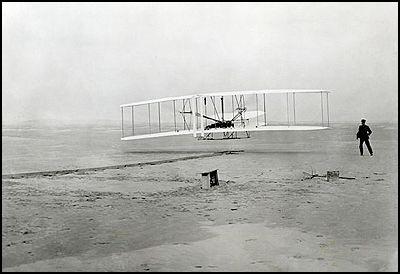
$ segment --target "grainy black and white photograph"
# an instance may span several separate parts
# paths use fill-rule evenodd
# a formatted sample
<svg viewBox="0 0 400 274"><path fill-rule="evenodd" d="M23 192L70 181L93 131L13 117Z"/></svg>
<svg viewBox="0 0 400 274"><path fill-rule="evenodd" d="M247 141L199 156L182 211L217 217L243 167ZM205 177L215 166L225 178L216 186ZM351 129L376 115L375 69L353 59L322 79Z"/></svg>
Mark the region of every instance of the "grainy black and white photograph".
<svg viewBox="0 0 400 274"><path fill-rule="evenodd" d="M392 2L240 2L124 2L120 3L106 2L2 2L2 272L104 272L308 272L387 272L398 271L398 2Z"/></svg>

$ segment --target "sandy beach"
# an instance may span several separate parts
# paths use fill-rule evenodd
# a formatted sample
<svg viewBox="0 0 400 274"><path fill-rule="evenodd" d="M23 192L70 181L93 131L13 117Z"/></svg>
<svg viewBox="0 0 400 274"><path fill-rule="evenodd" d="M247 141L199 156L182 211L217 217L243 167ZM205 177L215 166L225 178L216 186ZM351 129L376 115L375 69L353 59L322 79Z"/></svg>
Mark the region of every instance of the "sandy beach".
<svg viewBox="0 0 400 274"><path fill-rule="evenodd" d="M303 151L274 151L259 153L252 151L195 158L172 162L160 162L156 164L95 171L74 172L69 174L29 176L16 179L2 178L2 271L316 271L397 271L398 200L397 153L383 141L374 144L379 153L372 157L361 157L355 153L343 153L344 147L328 154ZM340 170L340 176L354 176L355 180L326 181L324 177L305 179L303 174L312 165L316 172L323 175L328 170ZM209 189L201 189L200 172L219 168L220 185Z"/></svg>

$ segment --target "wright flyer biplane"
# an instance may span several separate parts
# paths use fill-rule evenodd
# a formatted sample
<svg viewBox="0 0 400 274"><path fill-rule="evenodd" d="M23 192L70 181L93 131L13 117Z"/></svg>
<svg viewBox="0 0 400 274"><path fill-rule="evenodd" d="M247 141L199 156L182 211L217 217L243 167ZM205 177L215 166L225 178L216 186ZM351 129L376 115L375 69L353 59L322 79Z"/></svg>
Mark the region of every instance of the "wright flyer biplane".
<svg viewBox="0 0 400 274"><path fill-rule="evenodd" d="M286 130L318 130L330 128L329 107L329 91L325 90L258 90L256 91L240 91L208 93L164 98L131 103L121 105L121 140L133 140L160 137L184 135L191 135L200 140L230 139L249 138L251 132L257 131Z"/></svg>

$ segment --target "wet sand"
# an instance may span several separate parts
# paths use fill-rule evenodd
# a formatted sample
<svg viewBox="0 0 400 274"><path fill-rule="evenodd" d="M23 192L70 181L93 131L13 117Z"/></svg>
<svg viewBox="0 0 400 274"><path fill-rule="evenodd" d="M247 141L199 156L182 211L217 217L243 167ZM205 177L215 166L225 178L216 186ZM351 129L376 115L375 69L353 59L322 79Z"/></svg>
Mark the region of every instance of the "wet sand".
<svg viewBox="0 0 400 274"><path fill-rule="evenodd" d="M321 161L321 155L313 153L244 153L143 166L49 176L13 179L2 179L2 271L393 271L397 270L398 217L397 154L379 155L372 158L349 154L345 160L342 155L333 154ZM357 179L327 182L325 178L303 179L302 171L307 171L311 163L320 175L332 168L340 171L342 176L353 176ZM221 185L207 190L200 188L199 172L218 168Z"/></svg>

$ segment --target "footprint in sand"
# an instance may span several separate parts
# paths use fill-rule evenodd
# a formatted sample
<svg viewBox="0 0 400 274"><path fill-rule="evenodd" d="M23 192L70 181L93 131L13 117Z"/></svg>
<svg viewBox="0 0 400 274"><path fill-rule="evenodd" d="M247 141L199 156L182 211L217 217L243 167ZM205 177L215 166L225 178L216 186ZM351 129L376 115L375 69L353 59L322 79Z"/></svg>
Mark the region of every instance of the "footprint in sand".
<svg viewBox="0 0 400 274"><path fill-rule="evenodd" d="M109 242L98 242L94 243L94 245L106 245L111 243Z"/></svg>
<svg viewBox="0 0 400 274"><path fill-rule="evenodd" d="M149 265L145 263L146 264L142 264L139 266L143 267L143 270L148 271L151 269L147 266Z"/></svg>
<svg viewBox="0 0 400 274"><path fill-rule="evenodd" d="M180 242L176 242L172 244L177 245L189 245L189 244L185 242L179 243Z"/></svg>
<svg viewBox="0 0 400 274"><path fill-rule="evenodd" d="M266 262L264 261L255 261L251 262L251 264L262 263Z"/></svg>
<svg viewBox="0 0 400 274"><path fill-rule="evenodd" d="M385 175L385 173L383 172L375 172L372 174L379 175Z"/></svg>

